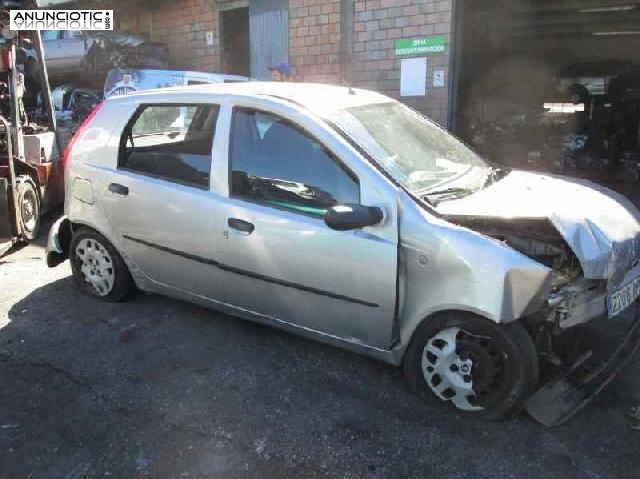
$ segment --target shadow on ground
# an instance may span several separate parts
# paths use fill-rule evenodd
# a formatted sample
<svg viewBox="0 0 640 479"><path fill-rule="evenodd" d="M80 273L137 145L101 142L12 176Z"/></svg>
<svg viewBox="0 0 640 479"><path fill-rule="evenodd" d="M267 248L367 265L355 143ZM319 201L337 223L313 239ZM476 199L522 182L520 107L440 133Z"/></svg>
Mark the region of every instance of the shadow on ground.
<svg viewBox="0 0 640 479"><path fill-rule="evenodd" d="M0 332L0 477L316 477L417 477L453 475L460 477L631 477L640 473L640 437L628 428L625 411L632 402L628 388L612 387L569 425L556 429L545 429L525 417L507 423L485 423L437 406L425 405L407 391L400 370L363 357L166 298L141 294L127 304L106 304L78 292L69 276L34 290L9 308L9 322ZM637 368L629 370L637 384L640 375Z"/></svg>

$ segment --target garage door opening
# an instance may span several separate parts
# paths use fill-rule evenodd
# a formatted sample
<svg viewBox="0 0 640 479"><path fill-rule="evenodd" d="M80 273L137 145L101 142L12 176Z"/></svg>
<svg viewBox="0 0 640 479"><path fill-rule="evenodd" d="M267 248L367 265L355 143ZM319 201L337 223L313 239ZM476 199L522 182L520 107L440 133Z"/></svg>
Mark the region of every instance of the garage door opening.
<svg viewBox="0 0 640 479"><path fill-rule="evenodd" d="M222 39L223 65L227 73L237 75L250 76L250 47L249 24L249 7L222 11L220 11Z"/></svg>
<svg viewBox="0 0 640 479"><path fill-rule="evenodd" d="M596 179L620 179L637 181L640 177L640 152L639 135L640 113L640 71L636 53L640 48L640 5L611 0L555 1L492 0L484 2L464 2L459 8L458 82L456 104L456 133L491 160L513 167L555 172Z"/></svg>

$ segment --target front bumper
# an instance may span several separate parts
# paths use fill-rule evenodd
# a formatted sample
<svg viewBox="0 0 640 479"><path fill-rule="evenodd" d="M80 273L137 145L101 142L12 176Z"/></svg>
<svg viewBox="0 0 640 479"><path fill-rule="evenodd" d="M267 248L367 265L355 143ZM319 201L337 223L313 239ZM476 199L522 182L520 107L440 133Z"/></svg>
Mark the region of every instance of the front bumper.
<svg viewBox="0 0 640 479"><path fill-rule="evenodd" d="M551 427L564 423L589 403L615 376L634 356L640 348L640 307L637 303L631 307L635 310L628 313L626 318L602 319L589 326L594 326L595 346L582 352L574 363L543 386L526 401L525 408L533 418L544 425Z"/></svg>

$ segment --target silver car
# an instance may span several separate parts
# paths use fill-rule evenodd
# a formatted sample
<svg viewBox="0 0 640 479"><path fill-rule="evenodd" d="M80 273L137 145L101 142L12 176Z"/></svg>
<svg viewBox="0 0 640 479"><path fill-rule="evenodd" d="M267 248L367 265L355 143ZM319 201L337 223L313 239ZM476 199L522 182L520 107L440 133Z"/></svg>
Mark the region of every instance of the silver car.
<svg viewBox="0 0 640 479"><path fill-rule="evenodd" d="M148 91L106 100L81 128L68 149L65 214L51 229L46 258L52 267L69 257L76 284L90 295L110 301L125 300L134 289L173 296L355 351L404 368L410 386L423 398L450 403L458 409L492 419L510 417L525 405L538 419L551 425L576 412L567 395L553 396L555 411L539 405L550 398L557 382L537 390L540 370L571 371L586 358L567 355L558 345L575 336L586 323L605 320L614 325L631 312L640 293L640 212L623 197L587 182L493 167L443 129L409 108L383 95L358 89L304 84L248 83L184 87ZM636 349L638 324L635 318L604 366L602 379L579 384L595 392Z"/></svg>
<svg viewBox="0 0 640 479"><path fill-rule="evenodd" d="M42 32L43 45L48 72L52 76L66 77L70 74L84 73L86 74L105 73L113 68L124 66L131 67L164 68L168 65L169 50L167 45L125 33L112 31L102 31L98 32L74 30L49 30Z"/></svg>

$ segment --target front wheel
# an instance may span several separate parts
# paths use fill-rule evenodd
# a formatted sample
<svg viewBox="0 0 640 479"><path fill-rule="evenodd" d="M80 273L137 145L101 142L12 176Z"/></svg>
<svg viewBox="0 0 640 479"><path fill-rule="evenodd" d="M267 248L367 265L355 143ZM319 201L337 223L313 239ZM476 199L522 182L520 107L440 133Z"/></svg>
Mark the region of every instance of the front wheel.
<svg viewBox="0 0 640 479"><path fill-rule="evenodd" d="M37 236L39 231L41 219L41 205L40 200L35 183L28 177L18 177L16 184L17 190L18 211L21 234L25 241L33 241Z"/></svg>
<svg viewBox="0 0 640 479"><path fill-rule="evenodd" d="M133 281L124 260L113 246L103 235L89 228L81 228L74 235L71 242L69 254L73 276L76 282L81 289L91 295L107 301L117 302L126 299L133 290Z"/></svg>
<svg viewBox="0 0 640 479"><path fill-rule="evenodd" d="M473 314L458 312L453 312L436 316L423 322L415 332L404 359L404 370L410 386L422 398L429 401L448 402L461 411L475 414L485 419L496 420L511 417L521 410L523 401L534 391L538 378L538 360L534 344L525 328L518 321L502 326Z"/></svg>

